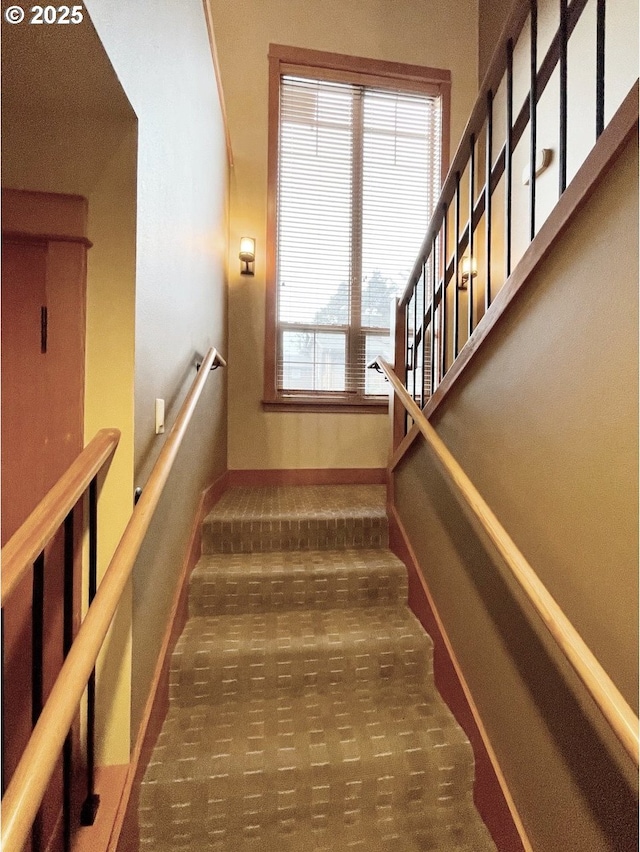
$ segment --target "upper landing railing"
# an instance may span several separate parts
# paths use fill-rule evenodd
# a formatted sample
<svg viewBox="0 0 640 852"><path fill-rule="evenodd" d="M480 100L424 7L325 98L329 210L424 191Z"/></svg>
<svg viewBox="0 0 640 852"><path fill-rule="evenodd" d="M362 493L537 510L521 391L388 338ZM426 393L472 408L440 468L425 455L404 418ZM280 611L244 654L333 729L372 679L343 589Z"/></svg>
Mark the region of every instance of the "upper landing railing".
<svg viewBox="0 0 640 852"><path fill-rule="evenodd" d="M396 370L415 401L423 408L438 387L485 314L577 170L605 129L605 0L552 0L544 5L536 0L516 0L445 182L421 248L398 308L397 331ZM544 145L554 136L553 152L538 146L544 129ZM558 20L554 33L549 25L550 9ZM538 175L549 167L542 186ZM539 27L539 5L542 13L544 26ZM618 58L609 54L607 67ZM543 42L549 44L544 54L540 47ZM398 361L404 348L403 364Z"/></svg>

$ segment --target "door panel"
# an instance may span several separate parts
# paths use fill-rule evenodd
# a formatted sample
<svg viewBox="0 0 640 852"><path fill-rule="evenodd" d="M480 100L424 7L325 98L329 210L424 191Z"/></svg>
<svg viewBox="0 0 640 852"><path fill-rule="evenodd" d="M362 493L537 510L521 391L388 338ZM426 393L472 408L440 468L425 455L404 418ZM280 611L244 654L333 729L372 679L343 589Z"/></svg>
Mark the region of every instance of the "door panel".
<svg viewBox="0 0 640 852"><path fill-rule="evenodd" d="M86 248L82 242L23 235L2 237L2 437L1 478L2 516L1 537L4 545L80 452L83 445L84 353L85 316ZM4 750L5 783L9 780L31 732L31 571L4 607L5 711ZM43 685L45 701L63 661L62 601L64 582L62 532L46 548ZM58 767L43 803L42 850L53 840L52 850L59 848L57 824L62 802L61 773ZM75 512L74 588L80 585L81 507ZM79 600L75 594L73 620L77 623ZM42 320L46 310L46 335Z"/></svg>
<svg viewBox="0 0 640 852"><path fill-rule="evenodd" d="M11 243L3 240L2 253L1 332L2 354L2 528L1 536L3 546L36 505L46 491L47 473L47 424L42 407L45 397L45 381L44 358L41 352L41 308L47 305L46 279L47 244Z"/></svg>

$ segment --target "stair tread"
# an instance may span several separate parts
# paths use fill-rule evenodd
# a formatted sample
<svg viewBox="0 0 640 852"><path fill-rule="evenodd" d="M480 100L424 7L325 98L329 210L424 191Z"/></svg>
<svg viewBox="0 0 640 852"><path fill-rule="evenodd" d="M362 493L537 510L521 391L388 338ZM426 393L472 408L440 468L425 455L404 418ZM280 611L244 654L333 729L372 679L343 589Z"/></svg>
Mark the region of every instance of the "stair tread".
<svg viewBox="0 0 640 852"><path fill-rule="evenodd" d="M180 667L179 658L188 647L194 653L225 654L231 656L245 649L264 653L268 650L287 650L298 645L314 650L320 645L337 651L344 646L349 648L369 641L375 643L411 641L422 647L433 648L433 642L407 606L382 605L367 607L345 607L329 609L295 610L276 610L267 612L196 615L189 618L176 645L171 667Z"/></svg>
<svg viewBox="0 0 640 852"><path fill-rule="evenodd" d="M302 551L222 554L210 554L202 556L191 575L189 599L189 611L192 615L241 613L290 608L325 608L406 603L408 592L406 567L387 549L346 549L335 551Z"/></svg>
<svg viewBox="0 0 640 852"><path fill-rule="evenodd" d="M383 486L272 486L260 488L233 488L227 491L204 520L202 530L202 548L204 553L223 552L227 553L386 547L388 540L388 524Z"/></svg>
<svg viewBox="0 0 640 852"><path fill-rule="evenodd" d="M309 572L344 572L361 571L367 573L377 570L387 570L400 575L406 574L406 567L390 550L382 548L359 548L361 549L291 551L224 554L226 553L205 554L201 556L192 573L192 579L209 575L242 576L246 572L253 576L289 573L296 575L305 575Z"/></svg>
<svg viewBox="0 0 640 852"><path fill-rule="evenodd" d="M354 812L373 818L389 811L412 813L422 826L445 818L454 798L458 804L470 796L474 759L467 739L440 698L424 697L417 682L412 689L335 689L329 694L310 691L303 696L263 700L254 698L227 702L219 708L203 705L186 708L171 708L147 770L140 798L141 818L170 799L174 814L200 803L201 815L209 812L212 824L242 831L233 821L252 801L263 829L287 810L295 811L296 820L311 819L321 812L332 816L338 825ZM206 825L192 826L192 816L183 815L192 835L206 829ZM210 813L215 802L218 818Z"/></svg>
<svg viewBox="0 0 640 852"><path fill-rule="evenodd" d="M281 821L264 822L232 829L222 828L214 821L205 839L198 840L193 838L185 825L183 837L176 833L168 843L159 843L156 838L142 838L139 852L495 852L495 848L483 823L479 821L471 802L457 804L455 815L450 814L444 807L437 813L425 814L422 805L401 809L377 808L374 814L364 814L356 808L341 814L314 814L309 817L283 815ZM195 818L202 821L203 817L201 811Z"/></svg>
<svg viewBox="0 0 640 852"><path fill-rule="evenodd" d="M218 701L221 697L258 692L263 695L283 688L298 691L306 686L377 679L381 681L418 676L427 681L431 676L433 643L408 608L387 606L332 609L292 610L212 616L196 616L188 620L175 648L170 667L170 696L186 703Z"/></svg>
<svg viewBox="0 0 640 852"><path fill-rule="evenodd" d="M205 521L244 521L306 519L321 521L331 519L367 516L386 520L385 499L385 487L372 485L356 486L326 486L284 486L238 487L229 488L207 516Z"/></svg>
<svg viewBox="0 0 640 852"><path fill-rule="evenodd" d="M225 700L217 705L197 704L186 707L171 704L143 783L150 784L251 772L278 772L282 770L282 761L323 774L330 757L338 767L354 762L354 771L361 771L362 763L382 764L386 757L395 765L399 775L411 776L411 769L425 759L437 766L446 778L445 784L458 774L468 781L473 759L466 735L454 722L449 710L437 694L425 690L418 679L400 689L389 685L337 687L324 691L309 689L300 695L281 694L275 697L245 697ZM374 778L380 778L380 770L374 766ZM458 765L452 761L452 751L456 752Z"/></svg>

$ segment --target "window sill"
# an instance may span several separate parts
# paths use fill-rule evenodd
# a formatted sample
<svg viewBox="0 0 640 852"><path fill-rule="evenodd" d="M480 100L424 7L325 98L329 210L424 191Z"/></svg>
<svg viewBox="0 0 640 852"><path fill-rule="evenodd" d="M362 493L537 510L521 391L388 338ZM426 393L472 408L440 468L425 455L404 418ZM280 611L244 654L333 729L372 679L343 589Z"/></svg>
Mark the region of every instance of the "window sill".
<svg viewBox="0 0 640 852"><path fill-rule="evenodd" d="M264 399L261 404L264 411L278 412L319 413L348 413L371 414L388 414L388 400L383 398L375 400L364 400L360 401L331 399L321 399L310 397L296 396L294 397L278 397L274 399Z"/></svg>

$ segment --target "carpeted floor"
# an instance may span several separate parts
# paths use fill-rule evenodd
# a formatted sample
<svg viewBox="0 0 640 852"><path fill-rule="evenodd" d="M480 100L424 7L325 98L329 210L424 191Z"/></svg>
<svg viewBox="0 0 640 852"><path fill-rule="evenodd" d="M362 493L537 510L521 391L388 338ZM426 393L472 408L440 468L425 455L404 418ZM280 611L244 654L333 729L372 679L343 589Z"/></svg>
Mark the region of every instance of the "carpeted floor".
<svg viewBox="0 0 640 852"><path fill-rule="evenodd" d="M432 642L407 607L407 570L390 552L382 486L302 486L229 489L205 521L203 531L203 556L191 578L189 619L171 660L170 709L142 784L139 810L141 849L147 852L251 852L418 851L482 852L496 849L472 804L473 758L467 739L434 689L432 674Z"/></svg>

